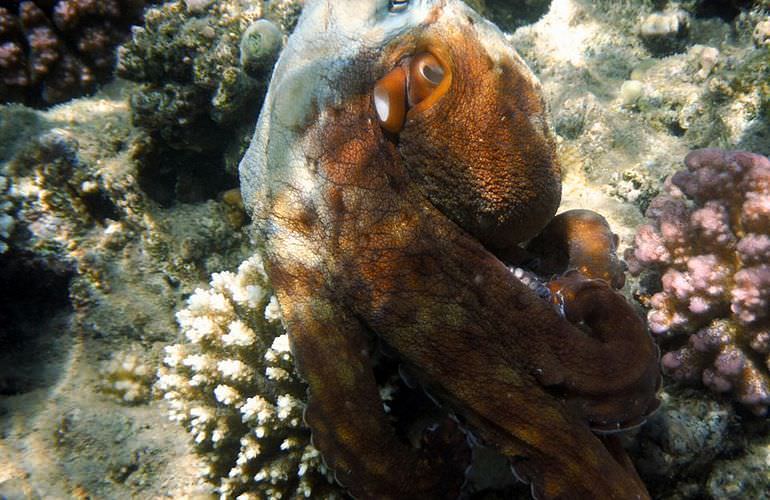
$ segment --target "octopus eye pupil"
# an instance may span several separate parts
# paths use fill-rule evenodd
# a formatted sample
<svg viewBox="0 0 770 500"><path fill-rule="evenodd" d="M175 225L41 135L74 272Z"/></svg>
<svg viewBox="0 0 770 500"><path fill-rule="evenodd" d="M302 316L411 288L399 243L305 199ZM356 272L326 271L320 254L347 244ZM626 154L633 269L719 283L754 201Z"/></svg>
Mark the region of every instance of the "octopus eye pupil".
<svg viewBox="0 0 770 500"><path fill-rule="evenodd" d="M442 80L444 75L444 70L440 66L426 63L422 66L421 70L421 74L429 81L435 85L439 85Z"/></svg>
<svg viewBox="0 0 770 500"><path fill-rule="evenodd" d="M408 101L409 107L414 106L426 99L434 92L444 79L445 75L445 69L436 57L428 52L423 52L413 57L409 64Z"/></svg>

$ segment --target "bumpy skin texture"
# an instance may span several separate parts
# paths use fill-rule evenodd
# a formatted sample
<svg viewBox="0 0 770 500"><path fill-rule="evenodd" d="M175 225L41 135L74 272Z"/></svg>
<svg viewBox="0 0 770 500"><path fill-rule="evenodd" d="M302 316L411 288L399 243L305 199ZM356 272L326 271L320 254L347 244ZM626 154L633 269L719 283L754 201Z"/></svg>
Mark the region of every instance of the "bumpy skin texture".
<svg viewBox="0 0 770 500"><path fill-rule="evenodd" d="M550 275L562 273L568 270L577 270L585 277L605 280L615 288L622 288L625 282L625 265L616 256L618 237L611 230L606 220L600 215L589 210L575 209L558 214L539 235L527 244L527 250L538 257L533 269L542 275Z"/></svg>
<svg viewBox="0 0 770 500"><path fill-rule="evenodd" d="M650 297L649 325L652 331L666 340L664 344L663 369L676 379L687 382L700 382L717 392L734 394L735 399L760 415L766 414L770 401L770 263L770 160L764 156L747 152L703 149L691 152L685 159L686 168L667 180L664 192L652 201L646 215L652 220L637 231L634 248L628 257L630 269L635 275L647 269L661 273L661 290ZM690 335L682 346L682 334Z"/></svg>
<svg viewBox="0 0 770 500"><path fill-rule="evenodd" d="M0 8L0 102L19 102L37 106L54 104L95 90L97 84L111 78L115 60L115 46L123 40L132 24L140 21L145 0L29 0L18 2L3 2Z"/></svg>
<svg viewBox="0 0 770 500"><path fill-rule="evenodd" d="M488 248L503 248L535 235L552 217L559 199L559 175L539 84L499 32L458 1L417 1L401 14L387 14L387 2L310 2L279 63L251 146L241 164L242 191L260 237L264 239L269 274L277 295L299 371L311 388L306 417L316 444L342 484L359 498L443 498L452 494L463 477L452 465L401 443L387 420L375 383L367 331L378 335L430 392L451 407L477 435L509 457L519 475L530 482L538 498L647 498L646 490L617 446L606 447L590 427L613 430L637 424L656 404L657 352L639 317L606 283L579 277L559 285L567 320L516 278ZM428 50L444 62L451 87L439 98L411 108L398 138L380 128L372 100L373 84L405 58ZM572 326L568 318L586 321L588 332Z"/></svg>

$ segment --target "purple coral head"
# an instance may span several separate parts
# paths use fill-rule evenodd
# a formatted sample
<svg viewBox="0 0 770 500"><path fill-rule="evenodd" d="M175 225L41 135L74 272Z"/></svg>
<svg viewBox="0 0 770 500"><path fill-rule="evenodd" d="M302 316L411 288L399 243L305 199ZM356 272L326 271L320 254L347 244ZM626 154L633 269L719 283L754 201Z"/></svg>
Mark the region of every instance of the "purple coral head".
<svg viewBox="0 0 770 500"><path fill-rule="evenodd" d="M702 373L702 381L705 386L710 388L716 392L725 392L730 391L733 387L732 382L725 376L719 373L718 371L711 368L705 368Z"/></svg>
<svg viewBox="0 0 770 500"><path fill-rule="evenodd" d="M112 78L115 59L115 46L127 36L131 25L141 20L143 8L149 0L24 0L13 2L1 2L0 13L0 103L19 101L29 105L45 105L60 102L93 91L97 82Z"/></svg>
<svg viewBox="0 0 770 500"><path fill-rule="evenodd" d="M736 239L731 229L728 210L723 203L711 200L704 204L704 207L696 210L692 213L690 222L700 238L717 248L732 244Z"/></svg>
<svg viewBox="0 0 770 500"><path fill-rule="evenodd" d="M718 373L728 378L733 378L743 373L746 361L744 353L738 348L734 346L731 346L726 348L721 352L717 356L714 362L714 366Z"/></svg>
<svg viewBox="0 0 770 500"><path fill-rule="evenodd" d="M766 234L759 234L749 233L740 240L736 247L737 252L743 263L749 265L758 264L764 262L770 262L770 235Z"/></svg>
<svg viewBox="0 0 770 500"><path fill-rule="evenodd" d="M716 352L736 341L736 329L732 322L724 320L716 320L689 337L689 344L697 351L705 353L710 352Z"/></svg>
<svg viewBox="0 0 770 500"><path fill-rule="evenodd" d="M662 356L661 361L663 372L677 380L685 382L695 382L699 380L701 376L701 371L700 366L702 355L686 345L685 347L669 352Z"/></svg>
<svg viewBox="0 0 770 500"><path fill-rule="evenodd" d="M652 331L670 338L680 335L689 335L689 343L662 356L663 370L677 380L702 383L716 392L730 392L734 398L757 414L764 414L770 404L770 251L770 160L764 156L748 152L704 149L691 152L685 159L686 170L675 173L664 185L664 192L653 200L646 214L650 221L639 229L633 251L627 253L631 260L630 270L636 274L646 269L658 271L662 289L649 298L648 323Z"/></svg>
<svg viewBox="0 0 770 500"><path fill-rule="evenodd" d="M732 291L732 297L731 310L742 323L752 323L770 316L770 265L761 265L739 270L734 276L735 286Z"/></svg>
<svg viewBox="0 0 770 500"><path fill-rule="evenodd" d="M728 153L719 149L702 149L690 152L685 158L684 162L687 167L686 171L677 172L672 178L672 182L677 186L689 197L700 203L705 200L722 198L724 193L734 189L734 179L740 172L741 166L733 162L729 162L727 158Z"/></svg>
<svg viewBox="0 0 770 500"><path fill-rule="evenodd" d="M770 226L770 188L767 188L763 191L753 191L747 192L745 201L743 204L741 212L741 221L745 229L749 232L755 232L759 233L766 232Z"/></svg>
<svg viewBox="0 0 770 500"><path fill-rule="evenodd" d="M767 413L767 407L770 403L770 384L766 375L749 361L739 381L740 385L738 389L737 400L749 407L757 416L765 416Z"/></svg>
<svg viewBox="0 0 770 500"><path fill-rule="evenodd" d="M750 191L750 186L741 186L745 173L757 170L770 170L770 161L762 155L743 151L726 151L714 148L708 148L693 151L686 156L684 161L688 170L677 172L672 178L672 182L677 186L689 197L701 204L708 200L719 199L731 199L735 193Z"/></svg>

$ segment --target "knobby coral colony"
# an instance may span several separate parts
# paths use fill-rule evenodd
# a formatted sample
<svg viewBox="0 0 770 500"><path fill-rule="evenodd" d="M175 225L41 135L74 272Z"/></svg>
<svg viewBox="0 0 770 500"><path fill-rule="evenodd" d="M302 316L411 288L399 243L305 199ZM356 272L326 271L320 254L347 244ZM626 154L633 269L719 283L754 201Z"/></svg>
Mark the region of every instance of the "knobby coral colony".
<svg viewBox="0 0 770 500"><path fill-rule="evenodd" d="M675 379L688 382L699 381L716 392L733 394L736 399L758 415L766 415L770 399L770 161L764 156L741 151L729 152L716 149L702 149L690 153L685 159L686 171L680 171L666 181L663 193L653 200L646 214L652 221L638 230L633 250L628 257L630 269L635 275L646 269L659 270L661 290L650 297L649 325L653 333L663 337L664 348L672 346L662 359L663 369Z"/></svg>
<svg viewBox="0 0 770 500"><path fill-rule="evenodd" d="M185 337L182 343L168 346L156 387L169 403L171 419L180 422L190 433L201 462L201 476L216 487L222 498L254 499L261 498L342 498L343 492L331 482L331 475L323 465L319 452L310 444L310 433L302 421L306 386L296 376L286 334L280 325L277 305L267 284L261 258L255 255L240 265L237 274L226 272L213 274L209 289L199 289L188 299L188 307L178 313L177 317Z"/></svg>
<svg viewBox="0 0 770 500"><path fill-rule="evenodd" d="M140 20L146 0L32 0L17 2L4 2L0 9L0 103L17 102L38 106L53 104L93 91L98 83L112 77L115 60L115 46L123 40L132 24Z"/></svg>

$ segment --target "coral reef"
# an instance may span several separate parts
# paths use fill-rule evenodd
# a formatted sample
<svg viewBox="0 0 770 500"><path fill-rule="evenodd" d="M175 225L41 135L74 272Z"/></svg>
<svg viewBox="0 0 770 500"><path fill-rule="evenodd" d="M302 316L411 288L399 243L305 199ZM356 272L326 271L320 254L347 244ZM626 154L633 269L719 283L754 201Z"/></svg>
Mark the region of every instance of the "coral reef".
<svg viewBox="0 0 770 500"><path fill-rule="evenodd" d="M252 118L259 105L256 92L258 83L244 75L239 63L239 46L242 35L252 23L263 17L261 2L244 2L229 0L190 7L192 2L177 0L146 10L144 25L133 30L132 38L119 50L118 76L144 84L140 92L132 97L132 102L135 125L145 126L143 116L149 113L148 107L166 84L186 90L177 92L176 99L192 102L199 98L195 109L187 109L180 103L172 107L181 126L191 130L202 119L189 113L199 113L215 123L230 123L245 115ZM193 141L185 143L181 137L176 141L169 135L165 138L174 144L194 147Z"/></svg>
<svg viewBox="0 0 770 500"><path fill-rule="evenodd" d="M141 353L129 351L116 352L111 359L105 363L100 371L103 377L103 390L118 397L121 401L127 404L138 404L147 401L150 396L150 389L155 377L154 370L142 358Z"/></svg>
<svg viewBox="0 0 770 500"><path fill-rule="evenodd" d="M709 471L715 458L726 453L734 452L737 447L734 441L738 427L734 409L727 401L704 400L694 389L679 388L662 393L660 408L640 431L632 447L632 455L640 473L650 487L652 498L664 498L666 491L681 491L686 499L703 491L704 475Z"/></svg>
<svg viewBox="0 0 770 500"><path fill-rule="evenodd" d="M6 242L10 237L15 225L15 222L13 214L15 208L13 203L6 194L10 187L9 184L10 182L8 178L0 175L0 254L3 254L9 248Z"/></svg>
<svg viewBox="0 0 770 500"><path fill-rule="evenodd" d="M660 271L662 290L651 297L648 318L650 329L659 336L675 337L682 333L689 334L688 344L672 349L662 357L663 368L676 379L689 382L701 381L716 392L732 392L737 400L758 414L765 414L770 403L770 376L767 371L770 360L770 188L770 160L763 156L744 152L727 152L715 149L693 151L685 159L686 171L678 172L665 183L665 191L651 202L646 214L653 221L639 228L635 241L635 247L628 255L630 271L637 274L646 268Z"/></svg>
<svg viewBox="0 0 770 500"><path fill-rule="evenodd" d="M718 499L733 499L737 500L748 498L764 499L768 498L768 485L770 485L770 471L768 465L770 461L770 436L766 435L755 437L752 441L745 452L725 459L716 461L705 485L701 491L706 491L711 498Z"/></svg>
<svg viewBox="0 0 770 500"><path fill-rule="evenodd" d="M130 97L151 84L118 80L100 87L95 95L39 111L18 105L0 105L0 174L7 182L0 195L0 213L12 217L0 263L0 496L31 498L209 498L215 488L196 477L197 450L183 427L167 420L167 402L153 398L130 405L104 392L103 362L128 350L148 366L156 366L166 344L181 343L174 313L197 287L204 287L211 273L234 268L254 251L243 228L245 214L229 188L235 186L235 176L223 178L222 172L234 167L249 131L246 117L224 133L209 115L210 135L198 135L203 149L195 150L195 140L180 140L173 150L163 138L163 127L175 132L192 117L198 104L209 112L216 83L200 101L176 102L174 95L189 96L178 82L169 80L169 95L157 94L163 115L140 131L131 125ZM509 38L542 80L554 119L564 177L563 208L591 207L607 216L623 247L628 244L664 177L680 168L680 158L694 148L718 146L770 154L770 69L768 1L661 1L488 0L486 13L513 32ZM770 490L767 461L769 419L746 418L744 409L705 391L670 383L662 389L663 407L641 431L639 446L630 446L640 473L656 498L760 497ZM638 31L649 14L677 6L688 13L690 29L675 41L678 52L667 56L651 50ZM302 5L301 0L272 0L258 3L264 15L288 34ZM472 488L472 498L514 498L499 492L500 477L511 481L507 460L493 453L498 479ZM213 0L180 1L184 16L217 26ZM43 157L38 143L53 129L70 144L61 154L76 161ZM402 386L386 404L397 413L402 406L413 412L412 397L402 399ZM210 48L214 42L202 38L187 49L191 62L200 60L195 47ZM667 348L682 347L686 334L662 340ZM518 483L515 498L530 499L529 488ZM179 39L178 24L168 24L167 40ZM14 12L20 2L4 1L0 5ZM94 206L97 217L88 214L83 198ZM237 47L241 40L227 40L228 47ZM486 459L474 470L489 469ZM169 62L190 64L169 55ZM226 60L241 58L237 49Z"/></svg>
<svg viewBox="0 0 770 500"><path fill-rule="evenodd" d="M75 496L76 483L93 496L105 498L142 497L189 497L197 487L183 429L166 421L161 401L153 401L148 393L163 346L173 341L177 331L174 312L190 293L215 271L235 267L250 253L241 210L233 199L226 202L224 193L202 203L160 207L149 198L138 181L139 165L132 159L136 148L141 146L141 134L131 126L129 106L124 96L126 82L117 81L103 87L94 97L73 100L40 112L16 105L0 106L1 176L9 181L0 201L13 217L14 228L5 242L8 248L0 257L0 324L0 414L14 422L4 429L4 438L19 447L0 446L0 482L7 456L25 470L21 473L43 497ZM47 449L45 466L39 462L38 448ZM55 404L34 394L54 393ZM40 430L31 434L28 425Z"/></svg>
<svg viewBox="0 0 770 500"><path fill-rule="evenodd" d="M294 29L306 0L270 0L267 4L268 13L267 17L276 21L280 26L283 32L290 33Z"/></svg>
<svg viewBox="0 0 770 500"><path fill-rule="evenodd" d="M536 23L517 29L509 38L540 77L553 111L553 122L560 139L559 153L566 176L582 177L600 193L634 205L644 211L664 178L678 168L678 159L693 149L718 146L770 154L770 128L768 118L770 98L770 51L755 44L752 33L768 19L767 10L745 4L739 9L725 2L711 2L725 9L705 9L705 2L691 1L665 4L685 11L690 29L670 39L678 48L671 56L653 50L640 35L641 26L650 15L668 13L661 2L581 2L554 0L547 14ZM641 223L641 215L608 207L606 211L616 213L610 221L623 240L633 236L632 227ZM598 210L599 197L577 191L565 194L566 207L589 206Z"/></svg>
<svg viewBox="0 0 770 500"><path fill-rule="evenodd" d="M649 47L651 51L658 53L668 53L681 49L682 41L685 37L689 28L690 21L688 13L680 9L674 9L663 12L654 12L647 16L640 24L639 29L639 33L645 44Z"/></svg>
<svg viewBox="0 0 770 500"><path fill-rule="evenodd" d="M264 2L244 2L237 0L198 2L175 0L146 10L144 25L133 30L133 37L119 51L118 75L141 84L131 95L132 120L135 125L142 128L148 136L141 156L143 183L165 184L167 188L148 191L155 200L165 204L177 201L195 201L212 197L216 192L236 185L235 176L238 161L253 129L272 64L282 44L283 34L276 25L288 20L276 17ZM286 16L297 15L289 6L301 4L294 0L276 12ZM202 185L214 188L203 193L196 192Z"/></svg>
<svg viewBox="0 0 770 500"><path fill-rule="evenodd" d="M546 13L550 4L550 0L465 0L466 3L482 15L487 17L505 31L512 31L519 27L536 21Z"/></svg>
<svg viewBox="0 0 770 500"><path fill-rule="evenodd" d="M319 452L310 444L310 431L302 420L306 388L295 373L286 335L280 326L278 306L269 288L260 257L255 255L240 265L237 274L229 272L214 273L208 290L198 289L188 300L188 306L176 315L185 337L185 342L166 347L165 367L160 370L157 386L169 403L171 419L183 424L191 434L203 464L201 475L216 486L222 498L332 498L335 491L342 495L323 464Z"/></svg>
<svg viewBox="0 0 770 500"><path fill-rule="evenodd" d="M71 295L74 301L84 307L109 307L116 304L116 294L133 293L127 291L135 285L152 291L150 295L170 296L169 287L182 285L182 291L190 291L206 276L224 266L234 266L243 259L242 248L247 240L241 230L241 222L231 216L233 209L227 202L210 200L196 205L181 205L170 210L155 206L137 182L139 166L130 160L141 141L127 116L128 108L125 102L100 99L50 111L37 125L18 131L31 137L4 166L5 177L10 180L11 188L4 201L17 207L14 215L16 228L10 246L35 254L42 258L56 260L78 270L77 284ZM148 326L148 319L136 318L136 329L146 338L165 335ZM128 280L119 278L125 266L150 275L159 272L166 278L143 276ZM68 128L51 127L47 123L68 123ZM3 117L15 118L16 114L11 109ZM88 313L92 330L97 321ZM109 324L109 312L101 318ZM152 264L142 263L149 258Z"/></svg>
<svg viewBox="0 0 770 500"><path fill-rule="evenodd" d="M147 0L28 0L19 2L4 2L0 9L0 102L18 102L38 106L54 104L93 91L99 83L111 78L115 61L115 48L128 34L131 25L141 20L142 12Z"/></svg>

